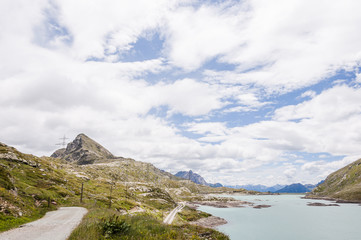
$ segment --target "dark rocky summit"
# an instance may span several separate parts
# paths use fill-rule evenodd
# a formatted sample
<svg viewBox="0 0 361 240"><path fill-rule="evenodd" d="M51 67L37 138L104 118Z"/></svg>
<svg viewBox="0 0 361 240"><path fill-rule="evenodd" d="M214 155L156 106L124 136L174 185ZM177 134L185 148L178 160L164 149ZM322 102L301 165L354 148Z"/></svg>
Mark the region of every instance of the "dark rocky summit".
<svg viewBox="0 0 361 240"><path fill-rule="evenodd" d="M182 178L187 179L195 183L203 185L208 185L208 184L204 179L204 178L199 175L200 174L195 173L191 170L187 171L181 171L175 174L175 176Z"/></svg>
<svg viewBox="0 0 361 240"><path fill-rule="evenodd" d="M91 164L95 162L99 162L117 158L102 146L84 134L79 134L74 140L74 141L68 144L66 148L59 149L52 154L51 157L64 159L64 160L82 165L87 164Z"/></svg>
<svg viewBox="0 0 361 240"><path fill-rule="evenodd" d="M196 173L195 173L191 170L187 171L181 171L175 174L175 176L189 180L195 183L199 184L216 188L219 187L223 187L223 185L219 183L211 184L213 183L207 183L203 177Z"/></svg>

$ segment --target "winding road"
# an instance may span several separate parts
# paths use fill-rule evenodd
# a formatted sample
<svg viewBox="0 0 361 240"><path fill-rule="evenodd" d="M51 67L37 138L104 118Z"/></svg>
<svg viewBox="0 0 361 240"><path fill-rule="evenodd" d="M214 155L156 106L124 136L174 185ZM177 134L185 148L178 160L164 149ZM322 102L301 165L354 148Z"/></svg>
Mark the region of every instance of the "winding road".
<svg viewBox="0 0 361 240"><path fill-rule="evenodd" d="M183 209L185 205L182 201L181 203L179 203L177 207L172 210L164 220L163 223L167 224L171 224L173 222L175 215Z"/></svg>
<svg viewBox="0 0 361 240"><path fill-rule="evenodd" d="M62 207L57 210L49 212L42 218L33 222L25 224L18 228L7 231L0 234L0 240L65 240L69 237L71 233L81 221L83 217L87 212L87 209L80 207Z"/></svg>

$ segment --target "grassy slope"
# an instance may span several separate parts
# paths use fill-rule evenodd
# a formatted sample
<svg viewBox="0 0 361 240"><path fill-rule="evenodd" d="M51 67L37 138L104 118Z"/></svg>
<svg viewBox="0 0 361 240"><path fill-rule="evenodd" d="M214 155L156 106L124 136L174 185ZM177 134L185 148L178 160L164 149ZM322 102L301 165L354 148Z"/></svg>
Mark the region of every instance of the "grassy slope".
<svg viewBox="0 0 361 240"><path fill-rule="evenodd" d="M309 195L315 197L326 197L347 200L352 200L361 201L361 159L360 159L331 174L326 178L325 182L320 185L312 191Z"/></svg>
<svg viewBox="0 0 361 240"><path fill-rule="evenodd" d="M69 174L65 170L61 168L61 161L53 159L41 158L26 154L22 154L15 149L1 144L0 147L0 223L0 232L8 229L39 218L49 210L54 210L59 205L74 205L79 199L74 197L79 193L79 188L80 180ZM50 205L48 208L48 200L50 200Z"/></svg>

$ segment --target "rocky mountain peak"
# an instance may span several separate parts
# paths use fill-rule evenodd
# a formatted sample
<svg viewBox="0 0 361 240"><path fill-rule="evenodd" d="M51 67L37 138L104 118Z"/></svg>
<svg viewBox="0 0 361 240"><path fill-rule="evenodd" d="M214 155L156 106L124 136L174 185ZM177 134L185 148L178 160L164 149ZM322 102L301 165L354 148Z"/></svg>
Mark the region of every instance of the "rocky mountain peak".
<svg viewBox="0 0 361 240"><path fill-rule="evenodd" d="M81 132L74 140L68 144L66 148L59 149L52 154L51 157L60 158L66 160L70 162L74 162L80 165L93 163L108 159L115 159L114 155L98 143Z"/></svg>
<svg viewBox="0 0 361 240"><path fill-rule="evenodd" d="M204 180L205 179L198 174L191 171L193 170L188 170L190 171L181 171L175 174L175 176L186 179L190 180L198 184L204 185L208 185L208 183Z"/></svg>

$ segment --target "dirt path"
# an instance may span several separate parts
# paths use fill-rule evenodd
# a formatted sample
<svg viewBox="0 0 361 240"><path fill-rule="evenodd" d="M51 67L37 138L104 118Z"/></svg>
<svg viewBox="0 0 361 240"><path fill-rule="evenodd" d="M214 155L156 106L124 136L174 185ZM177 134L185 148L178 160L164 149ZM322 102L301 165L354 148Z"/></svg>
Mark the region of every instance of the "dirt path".
<svg viewBox="0 0 361 240"><path fill-rule="evenodd" d="M180 203L176 208L174 208L164 220L163 223L167 224L171 224L173 221L176 214L183 209L185 205L184 203Z"/></svg>
<svg viewBox="0 0 361 240"><path fill-rule="evenodd" d="M87 212L86 208L78 207L62 207L56 211L49 212L42 218L33 222L28 223L19 228L13 229L9 231L0 234L0 240L66 240L74 229L81 221L83 217Z"/></svg>

